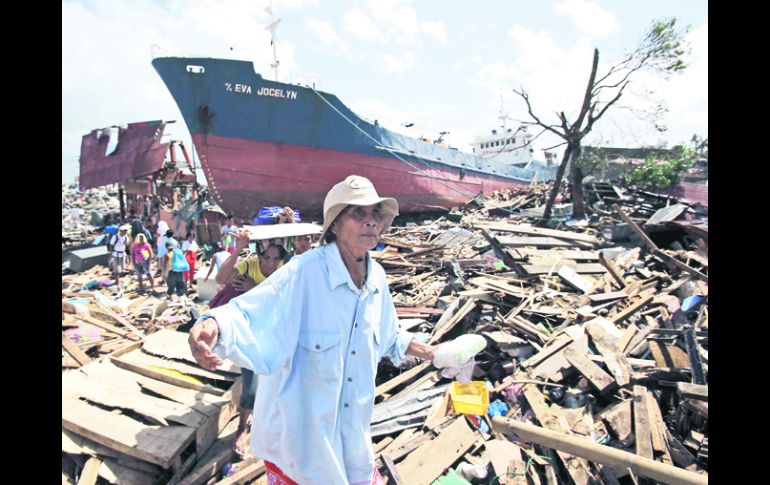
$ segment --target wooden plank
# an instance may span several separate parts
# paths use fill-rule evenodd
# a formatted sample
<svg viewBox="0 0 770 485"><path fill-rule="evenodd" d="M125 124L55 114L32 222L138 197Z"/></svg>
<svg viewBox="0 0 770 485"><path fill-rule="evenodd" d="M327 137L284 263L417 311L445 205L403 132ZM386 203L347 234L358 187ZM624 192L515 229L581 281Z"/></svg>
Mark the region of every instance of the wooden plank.
<svg viewBox="0 0 770 485"><path fill-rule="evenodd" d="M138 413L154 423L168 426L170 421L194 428L200 426L206 419L205 415L184 405L168 400L147 395L141 392L139 385L129 386L124 382L119 381L111 383L84 376L77 388L67 393L73 397L82 397L92 402L98 403L112 408L129 409Z"/></svg>
<svg viewBox="0 0 770 485"><path fill-rule="evenodd" d="M91 360L83 351L66 336L64 332L62 332L62 346L75 360L78 364L83 365L88 364Z"/></svg>
<svg viewBox="0 0 770 485"><path fill-rule="evenodd" d="M226 485L245 484L257 477L265 473L264 461L261 460L257 461L253 458L250 459L255 461L241 468L234 474L216 483L216 485Z"/></svg>
<svg viewBox="0 0 770 485"><path fill-rule="evenodd" d="M216 475L226 463L231 462L236 455L233 448L238 426L238 420L235 419L230 421L227 425L221 432L212 446L203 454L198 462L188 475L183 478L177 485L199 485L210 478Z"/></svg>
<svg viewBox="0 0 770 485"><path fill-rule="evenodd" d="M628 446L634 441L632 413L632 400L627 399L611 405L597 415L607 426L613 434L623 446Z"/></svg>
<svg viewBox="0 0 770 485"><path fill-rule="evenodd" d="M95 457L90 457L84 466L79 481L78 479L77 485L94 485L97 479L100 466L101 466L102 462L99 458Z"/></svg>
<svg viewBox="0 0 770 485"><path fill-rule="evenodd" d="M124 386L132 386L138 389L149 391L171 401L182 404L199 412L206 416L210 416L219 412L220 408L228 402L227 394L231 393L235 384L224 395L220 396L207 393L203 393L187 388L169 384L117 366L109 359L94 362L80 371L99 382L119 382ZM63 394L70 386L65 378L62 378L62 385Z"/></svg>
<svg viewBox="0 0 770 485"><path fill-rule="evenodd" d="M407 456L396 468L399 474L406 483L417 485L428 485L440 475L444 469L450 466L470 448L478 438L478 434L468 426L464 417L459 417L449 426L440 432L438 436Z"/></svg>
<svg viewBox="0 0 770 485"><path fill-rule="evenodd" d="M126 369L157 380L178 386L218 395L222 395L226 392L208 384L200 384L153 369L143 365L124 360L122 357L111 357L111 360L117 365Z"/></svg>
<svg viewBox="0 0 770 485"><path fill-rule="evenodd" d="M168 469L186 446L194 440L195 429L184 426L165 426L145 425L124 415L114 414L76 399L67 399L62 401L62 427L72 432L90 439L105 446L138 459L159 465L163 468Z"/></svg>
<svg viewBox="0 0 770 485"><path fill-rule="evenodd" d="M145 485L158 482L161 476L161 474L134 468L121 463L126 456L122 455L121 459L111 458L106 457L102 459L102 463L98 471L100 477L115 485ZM135 459L133 463L139 463Z"/></svg>
<svg viewBox="0 0 770 485"><path fill-rule="evenodd" d="M410 369L378 386L375 390L375 397L379 396L387 392L413 378L429 367L432 362L427 361Z"/></svg>
<svg viewBox="0 0 770 485"><path fill-rule="evenodd" d="M524 475L525 465L519 446L507 440L493 439L485 442L486 453L489 457L494 469L495 475L499 477L499 483L502 485L527 485L526 475ZM517 476L507 475L509 473L518 473L523 474Z"/></svg>
<svg viewBox="0 0 770 485"><path fill-rule="evenodd" d="M647 235L629 216L625 214L618 204L613 204L612 208L616 211L623 221L627 223L630 229L636 233L642 240L645 245L651 250L655 250L659 249L657 246Z"/></svg>
<svg viewBox="0 0 770 485"><path fill-rule="evenodd" d="M141 338L144 338L145 334L134 326L126 319L117 314L113 311L102 304L97 300L95 303L103 312L110 316L115 320L133 332Z"/></svg>
<svg viewBox="0 0 770 485"><path fill-rule="evenodd" d="M542 228L531 227L500 222L494 222L496 223L479 225L490 230L542 236L549 236L563 239L571 241L578 241L595 245L600 243L599 239L593 236L586 234L574 232L564 231Z"/></svg>
<svg viewBox="0 0 770 485"><path fill-rule="evenodd" d="M573 340L568 334L561 334L556 337L545 347L539 352L523 362L521 365L524 368L529 368L537 365L549 358L554 354L570 344Z"/></svg>
<svg viewBox="0 0 770 485"><path fill-rule="evenodd" d="M654 293L649 295L630 305L626 308L613 316L609 316L608 319L613 322L620 322L624 320L635 313L648 304L653 301L655 295Z"/></svg>
<svg viewBox="0 0 770 485"><path fill-rule="evenodd" d="M653 357L658 366L664 368L691 369L691 364L687 354L687 353L677 346L673 344L666 344L655 341L649 341L648 344Z"/></svg>
<svg viewBox="0 0 770 485"><path fill-rule="evenodd" d="M73 318L78 319L109 331L126 338L133 340L139 340L139 337L129 332L109 324L97 319L90 316L82 315L78 315Z"/></svg>
<svg viewBox="0 0 770 485"><path fill-rule="evenodd" d="M152 355L144 352L144 347L125 354L120 357L121 360L149 367L158 367L175 370L184 374L199 378L203 378L212 380L232 382L237 378L237 374L221 371L219 368L215 371L210 371L201 367L197 364L191 364L163 358Z"/></svg>
<svg viewBox="0 0 770 485"><path fill-rule="evenodd" d="M585 278L581 276L569 266L563 265L558 269L557 274L573 287L585 293L586 293L592 288L593 284Z"/></svg>
<svg viewBox="0 0 770 485"><path fill-rule="evenodd" d="M542 248L565 247L572 247L575 245L569 242L551 237L539 237L517 236L499 236L495 238L501 246L518 248L519 247L535 247Z"/></svg>
<svg viewBox="0 0 770 485"><path fill-rule="evenodd" d="M625 292L621 291L613 291L615 292L610 292L588 295L589 300L594 303L603 303L611 301L615 301L628 298L628 296Z"/></svg>
<svg viewBox="0 0 770 485"><path fill-rule="evenodd" d="M607 323L612 324L599 316L585 324L586 331L591 337L594 345L600 354L604 357L606 365L620 387L627 385L630 381L632 369L630 364L617 346L618 339L609 334L604 327ZM606 322L603 325L602 321Z"/></svg>
<svg viewBox="0 0 770 485"><path fill-rule="evenodd" d="M631 340L636 334L640 329L634 324L630 324L624 331L622 335L617 344L618 348L621 352L625 352L626 349Z"/></svg>
<svg viewBox="0 0 770 485"><path fill-rule="evenodd" d="M565 358L584 376L604 395L613 389L616 381L608 374L586 357L584 353L573 346L568 346L564 351Z"/></svg>
<svg viewBox="0 0 770 485"><path fill-rule="evenodd" d="M605 256L601 250L599 253L599 263L605 267L611 276L621 288L625 286L625 282L622 274L606 256Z"/></svg>
<svg viewBox="0 0 770 485"><path fill-rule="evenodd" d="M661 461L669 465L673 464L665 434L665 424L663 420L659 405L651 391L647 390L647 398L648 416L651 433L651 441L653 450L661 454Z"/></svg>
<svg viewBox="0 0 770 485"><path fill-rule="evenodd" d="M636 454L645 458L653 459L650 425L649 424L649 413L647 403L647 390L643 386L633 385L633 406L634 430L636 450Z"/></svg>
<svg viewBox="0 0 770 485"><path fill-rule="evenodd" d="M537 419L543 427L557 432L569 434L569 430L564 428L557 417L552 412L546 404L542 394L533 384L525 384L522 389L524 395ZM557 450L557 454L563 462L566 470L576 485L586 485L596 482L591 472L589 464L586 459Z"/></svg>
<svg viewBox="0 0 770 485"><path fill-rule="evenodd" d="M683 397L696 399L702 401L708 402L708 385L702 385L694 384L683 382L676 382L677 390Z"/></svg>
<svg viewBox="0 0 770 485"><path fill-rule="evenodd" d="M606 268L599 264L593 263L586 263L582 264L577 264L573 265L565 264L557 264L555 270L557 272L566 267L579 274L602 274L606 273ZM530 275L536 275L547 274L552 271L553 265L521 265L522 269Z"/></svg>
<svg viewBox="0 0 770 485"><path fill-rule="evenodd" d="M382 454L382 460L386 469L388 474L393 481L397 485L401 485L404 483L399 474L392 459L386 454Z"/></svg>
<svg viewBox="0 0 770 485"><path fill-rule="evenodd" d="M437 342L448 332L452 329L475 308L477 301L473 298L469 298L467 302L445 323L439 328L434 327L432 334L428 340L428 344L432 344Z"/></svg>

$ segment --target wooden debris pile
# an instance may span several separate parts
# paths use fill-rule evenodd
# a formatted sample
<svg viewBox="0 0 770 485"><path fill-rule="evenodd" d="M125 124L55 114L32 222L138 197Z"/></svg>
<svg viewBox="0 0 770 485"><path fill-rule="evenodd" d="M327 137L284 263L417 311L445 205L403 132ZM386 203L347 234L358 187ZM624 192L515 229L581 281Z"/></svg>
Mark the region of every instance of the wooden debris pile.
<svg viewBox="0 0 770 485"><path fill-rule="evenodd" d="M682 473L692 483L705 483L708 466L708 260L702 251L661 249L619 206L615 208L613 223L627 223L644 245L616 246L602 236L599 223L560 230L533 227L520 217L487 218L477 209L464 215L460 226L441 220L422 228L423 237L417 236L418 228L396 229L386 241L394 243L377 255L390 274L387 261L413 262L431 253L432 264L411 267L390 281L402 325L430 343L439 343L470 331L486 336L489 346L478 356L474 379L490 383L490 401L498 400L509 408L504 417L456 415L448 396L450 381L425 362L404 370L381 364L372 431L381 472L397 483L453 483L449 477L461 470L474 483L543 483L637 483L648 479L671 481ZM452 248L432 244L439 237L463 229L466 243ZM488 471L484 480L467 475L471 466ZM514 431L508 422L533 424L536 432L526 429ZM637 465L630 456L649 459ZM607 458L607 449L620 454Z"/></svg>
<svg viewBox="0 0 770 485"><path fill-rule="evenodd" d="M136 277L132 273L121 276L121 284L128 286L123 293L119 294L110 270L102 266L95 266L85 272L62 276L62 369L76 368L102 356L109 355L142 339L150 333L165 328L176 328L191 321L193 308L200 311L194 303L169 302L165 296L165 285L156 285L156 296L149 293L142 295L137 291ZM193 290L189 297L196 296Z"/></svg>
<svg viewBox="0 0 770 485"><path fill-rule="evenodd" d="M372 426L376 463L388 483L418 484L453 483L550 484L706 483L708 463L708 248L689 240L663 242L645 223L654 215L625 211L626 205L612 205L600 218L539 229L512 211L544 205L549 186L497 195L496 199L432 221L392 228L372 256L385 268L401 326L430 344L440 344L467 332L486 337L488 347L477 356L473 380L487 382L492 414L457 415L451 397L452 381L427 362L412 361L399 369L385 361L379 366ZM170 313L189 319L188 309L125 292L123 301L108 289L83 288L110 276L106 269L97 267L85 273L63 277L63 324L95 324L110 341L79 349L97 360L63 374L98 380L99 368L112 365L110 372L137 373L132 384L118 390L103 378L84 387L80 381L63 395L77 412L63 419L63 453L63 481L89 475L111 483L266 483L263 463L256 458L241 462L235 475L222 479L222 467L232 461L233 423L227 424L223 410L200 442L201 425L171 419L190 414L144 398L168 398L177 406L204 407L217 392L237 394L236 373L207 373L176 350L146 344L157 335L168 335L178 325L159 318ZM118 438L96 439L79 419L94 412L137 421L144 427L173 427L175 444L163 457L134 454L114 444ZM624 223L640 243L612 241L605 229ZM116 465L146 474L138 481L125 481L112 475ZM193 400L159 387L161 383L198 391ZM125 311L103 306L107 296ZM513 201L502 210L493 205ZM81 305L91 314L85 319Z"/></svg>

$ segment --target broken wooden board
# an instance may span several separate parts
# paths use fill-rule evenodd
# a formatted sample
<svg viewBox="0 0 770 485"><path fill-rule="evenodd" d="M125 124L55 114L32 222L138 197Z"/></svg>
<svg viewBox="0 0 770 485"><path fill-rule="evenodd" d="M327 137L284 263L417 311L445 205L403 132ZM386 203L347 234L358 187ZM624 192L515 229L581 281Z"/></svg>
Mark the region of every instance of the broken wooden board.
<svg viewBox="0 0 770 485"><path fill-rule="evenodd" d="M438 326L434 327L432 334L428 340L428 344L433 344L439 341L446 333L450 331L470 313L475 308L477 301L473 298L469 298L461 308L445 322L439 327Z"/></svg>
<svg viewBox="0 0 770 485"><path fill-rule="evenodd" d="M685 398L689 398L696 399L702 401L708 402L708 385L702 385L694 384L683 382L677 382L676 384L678 392Z"/></svg>
<svg viewBox="0 0 770 485"><path fill-rule="evenodd" d="M649 413L647 403L647 390L643 386L633 385L633 405L634 431L636 447L636 454L649 459L653 459L651 435L649 420Z"/></svg>
<svg viewBox="0 0 770 485"><path fill-rule="evenodd" d="M654 341L649 341L648 344L653 357L658 366L664 368L687 369L691 369L691 362L686 352L674 344L666 344Z"/></svg>
<svg viewBox="0 0 770 485"><path fill-rule="evenodd" d="M600 240L595 237L588 234L550 229L533 227L500 222L496 222L491 224L478 225L478 227L483 227L489 230L498 231L541 236L549 236L570 241L580 242L592 246L600 243Z"/></svg>
<svg viewBox="0 0 770 485"><path fill-rule="evenodd" d="M379 396L412 379L427 369L431 364L431 362L427 361L412 368L376 387L375 392L375 397Z"/></svg>
<svg viewBox="0 0 770 485"><path fill-rule="evenodd" d="M83 365L88 364L91 360L81 349L66 336L64 332L62 332L62 346L72 357L79 365Z"/></svg>
<svg viewBox="0 0 770 485"><path fill-rule="evenodd" d="M617 346L617 343L621 334L612 323L605 319L598 317L585 323L585 330L590 335L597 350L605 359L605 364L611 372L617 383L621 388L630 382L632 371L631 365ZM609 330L614 328L618 335L613 335Z"/></svg>
<svg viewBox="0 0 770 485"><path fill-rule="evenodd" d="M566 250L543 250L527 247L523 247L510 250L511 256L518 260L524 260L532 258L537 258L555 261L559 259L563 260L588 261L599 261L599 253L595 251L577 250L568 249Z"/></svg>
<svg viewBox="0 0 770 485"><path fill-rule="evenodd" d="M593 283L579 274L569 266L565 265L561 265L557 270L557 274L569 284L583 293L588 293L593 286Z"/></svg>
<svg viewBox="0 0 770 485"><path fill-rule="evenodd" d="M119 415L88 404L77 399L67 399L62 401L62 424L63 428L120 452L141 460L156 464L166 469L181 465L180 456L185 447L195 439L195 429L185 426L166 426L146 425L124 415Z"/></svg>
<svg viewBox="0 0 770 485"><path fill-rule="evenodd" d="M396 467L399 474L406 483L417 485L429 485L440 475L444 469L450 466L472 446L479 436L466 422L465 417L459 417L450 425L439 433L437 437L411 453Z"/></svg>
<svg viewBox="0 0 770 485"><path fill-rule="evenodd" d="M663 420L659 405L652 392L647 389L647 403L649 424L651 433L651 442L654 451L661 455L661 461L669 465L673 465L673 463L665 433L666 426Z"/></svg>
<svg viewBox="0 0 770 485"><path fill-rule="evenodd" d="M617 440L623 445L627 447L634 443L634 439L632 413L632 399L627 399L611 405L597 415L607 426Z"/></svg>
<svg viewBox="0 0 770 485"><path fill-rule="evenodd" d="M573 344L564 349L564 357L587 379L598 389L601 394L606 394L614 388L615 380L597 365L587 358L584 352L577 348Z"/></svg>
<svg viewBox="0 0 770 485"><path fill-rule="evenodd" d="M522 269L529 275L541 275L548 274L554 271L558 272L562 268L566 267L578 274L602 274L606 273L606 269L599 264L593 263L587 263L571 265L558 263L554 269L554 265L529 265L527 264L521 265Z"/></svg>
<svg viewBox="0 0 770 485"><path fill-rule="evenodd" d="M525 384L522 388L523 393L537 419L543 427L561 433L571 434L569 430L564 428L557 416L554 415L546 404L542 394L533 384ZM595 478L592 473L588 460L557 450L557 454L561 458L566 470L576 485L587 485L595 482Z"/></svg>
<svg viewBox="0 0 770 485"><path fill-rule="evenodd" d="M188 340L189 334L170 329L161 329L145 337L142 347L145 352L170 359L175 359L187 361L195 366L199 366L192 355ZM240 368L229 360L225 360L222 365L217 368L217 372L225 372L229 373L240 374Z"/></svg>
<svg viewBox="0 0 770 485"><path fill-rule="evenodd" d="M576 244L551 237L539 237L517 236L499 236L495 238L501 246L518 248L519 247L554 248L552 247L572 247Z"/></svg>
<svg viewBox="0 0 770 485"><path fill-rule="evenodd" d="M493 439L485 442L486 455L488 455L501 485L527 485L526 477L524 474L526 466L521 454L521 448L509 440ZM506 475L516 473L522 474L516 476Z"/></svg>

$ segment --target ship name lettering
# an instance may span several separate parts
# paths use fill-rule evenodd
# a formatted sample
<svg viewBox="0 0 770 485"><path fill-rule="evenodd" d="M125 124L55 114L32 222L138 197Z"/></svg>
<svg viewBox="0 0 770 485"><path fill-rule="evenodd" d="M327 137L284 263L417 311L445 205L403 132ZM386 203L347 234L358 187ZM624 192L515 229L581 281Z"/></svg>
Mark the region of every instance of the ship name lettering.
<svg viewBox="0 0 770 485"><path fill-rule="evenodd" d="M297 99L297 92L292 90L284 91L283 89L273 88L269 88L261 87L256 92L257 95L289 99Z"/></svg>
<svg viewBox="0 0 770 485"><path fill-rule="evenodd" d="M235 86L235 92L240 93L251 94L252 92L251 86L249 85L240 84L236 83Z"/></svg>

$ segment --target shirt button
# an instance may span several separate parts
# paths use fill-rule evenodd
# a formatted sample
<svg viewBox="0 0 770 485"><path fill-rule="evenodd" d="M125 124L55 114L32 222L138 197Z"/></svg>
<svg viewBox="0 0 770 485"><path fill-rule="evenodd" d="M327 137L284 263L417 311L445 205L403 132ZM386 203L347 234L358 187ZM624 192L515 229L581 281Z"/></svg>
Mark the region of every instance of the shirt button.
<svg viewBox="0 0 770 485"><path fill-rule="evenodd" d="M320 345L318 344L316 344L315 347L316 349L320 349Z"/></svg>
<svg viewBox="0 0 770 485"><path fill-rule="evenodd" d="M356 353L354 349L351 353L353 355L357 354Z"/></svg>
<svg viewBox="0 0 770 485"><path fill-rule="evenodd" d="M352 377L348 377L348 382L352 382Z"/></svg>
<svg viewBox="0 0 770 485"><path fill-rule="evenodd" d="M354 328L357 328L358 326L357 322L355 325L354 323Z"/></svg>
<svg viewBox="0 0 770 485"><path fill-rule="evenodd" d="M348 403L344 403L344 407L347 408L349 407Z"/></svg>

